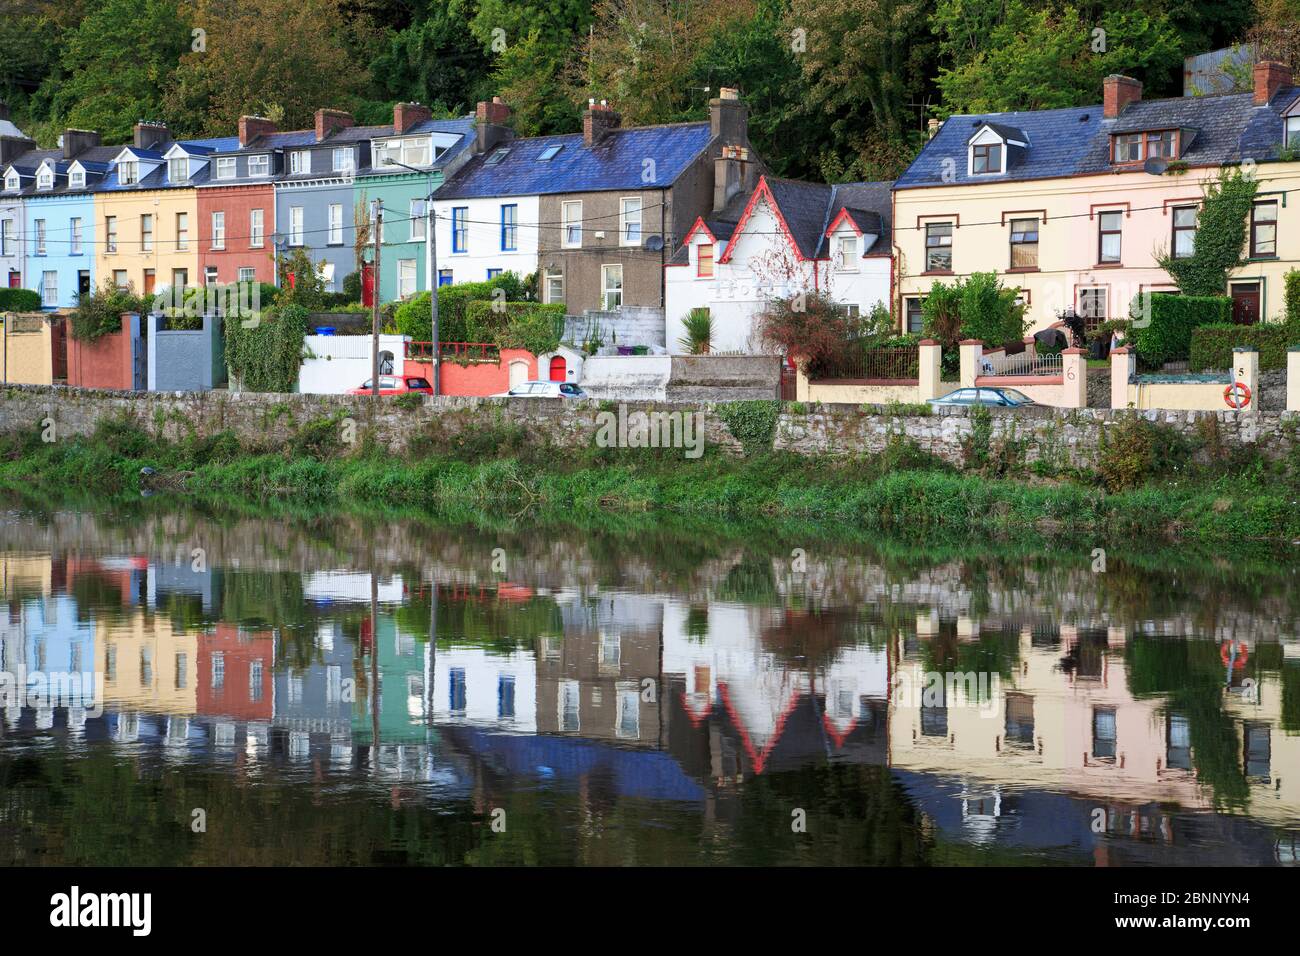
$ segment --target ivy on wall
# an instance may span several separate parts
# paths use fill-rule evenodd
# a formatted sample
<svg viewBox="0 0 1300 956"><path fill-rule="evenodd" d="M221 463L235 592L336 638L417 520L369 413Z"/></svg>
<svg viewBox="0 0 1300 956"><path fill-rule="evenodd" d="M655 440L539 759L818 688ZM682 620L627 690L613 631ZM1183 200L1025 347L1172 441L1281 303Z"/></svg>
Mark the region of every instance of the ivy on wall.
<svg viewBox="0 0 1300 956"><path fill-rule="evenodd" d="M237 379L241 389L256 392L288 393L295 390L302 360L304 341L309 325L309 311L301 305L283 305L263 312L259 319L244 320L236 317L228 318L224 325L226 365L232 378Z"/></svg>
<svg viewBox="0 0 1300 956"><path fill-rule="evenodd" d="M1256 179L1237 170L1223 172L1217 181L1207 184L1200 212L1191 257L1174 258L1171 251L1157 257L1157 262L1171 277L1185 296L1219 296L1226 292L1229 272L1244 264L1242 253L1246 239L1247 222L1258 187Z"/></svg>
<svg viewBox="0 0 1300 956"><path fill-rule="evenodd" d="M716 405L716 412L742 447L747 456L770 450L782 404L774 400L746 400L722 403Z"/></svg>

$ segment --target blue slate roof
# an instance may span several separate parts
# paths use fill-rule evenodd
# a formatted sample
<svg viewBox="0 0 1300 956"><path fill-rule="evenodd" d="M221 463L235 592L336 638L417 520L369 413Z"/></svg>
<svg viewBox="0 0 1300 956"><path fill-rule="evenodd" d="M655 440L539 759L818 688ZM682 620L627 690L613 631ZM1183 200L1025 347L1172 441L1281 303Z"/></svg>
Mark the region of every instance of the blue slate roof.
<svg viewBox="0 0 1300 956"><path fill-rule="evenodd" d="M705 122L613 129L591 148L585 145L582 133L517 139L503 143L487 154L473 158L438 190L437 199L452 199L585 192L608 190L665 188L671 185L707 147L712 137L709 123ZM562 147L552 159L540 162L538 156L551 145ZM653 179L646 179L647 160L653 160ZM486 160L504 152L504 158L490 166Z"/></svg>
<svg viewBox="0 0 1300 956"><path fill-rule="evenodd" d="M1111 136L1118 133L1174 129L1188 130L1180 160L1197 167L1236 164L1247 158L1263 163L1278 158L1284 138L1284 112L1300 95L1300 87L1284 87L1266 105L1255 107L1252 93L1136 101L1127 105L1116 119L1104 119L1102 105L1050 110L968 115L960 114L949 117L895 184L894 189L987 182L1031 180L1110 172L1116 168L1110 162ZM985 124L1001 132L1023 132L1029 143L1027 151L1016 150L1005 174L971 176L967 171L968 139Z"/></svg>

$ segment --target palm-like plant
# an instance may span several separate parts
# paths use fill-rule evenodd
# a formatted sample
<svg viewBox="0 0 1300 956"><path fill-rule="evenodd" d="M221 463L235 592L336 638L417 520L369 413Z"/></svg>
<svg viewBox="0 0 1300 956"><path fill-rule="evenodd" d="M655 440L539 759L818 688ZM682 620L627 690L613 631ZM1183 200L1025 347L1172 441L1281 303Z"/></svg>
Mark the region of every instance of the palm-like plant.
<svg viewBox="0 0 1300 956"><path fill-rule="evenodd" d="M683 323L686 334L679 340L681 346L690 354L697 355L709 353L712 331L712 322L710 310L706 307L698 307L691 310L685 318Z"/></svg>

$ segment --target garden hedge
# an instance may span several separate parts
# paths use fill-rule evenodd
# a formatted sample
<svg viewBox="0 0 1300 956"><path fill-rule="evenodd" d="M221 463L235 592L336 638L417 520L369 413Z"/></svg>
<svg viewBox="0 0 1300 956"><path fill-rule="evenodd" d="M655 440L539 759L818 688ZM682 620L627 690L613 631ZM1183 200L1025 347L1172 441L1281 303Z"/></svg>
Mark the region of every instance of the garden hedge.
<svg viewBox="0 0 1300 956"><path fill-rule="evenodd" d="M1150 297L1150 319L1146 325L1134 325L1136 351L1139 357L1147 366L1158 367L1167 362L1189 359L1193 332L1198 327L1215 324L1230 324L1232 309L1231 300L1225 296L1185 296L1153 293Z"/></svg>
<svg viewBox="0 0 1300 956"><path fill-rule="evenodd" d="M1273 323L1245 326L1229 323L1217 323L1196 328L1193 332L1190 351L1190 371L1201 371L1231 369L1234 364L1232 356L1233 348L1239 346L1255 346L1258 351L1261 370L1285 369L1287 364L1287 351L1290 346L1300 344L1300 325Z"/></svg>
<svg viewBox="0 0 1300 956"><path fill-rule="evenodd" d="M40 294L32 289L7 288L0 288L0 312L32 312L41 311L42 306Z"/></svg>

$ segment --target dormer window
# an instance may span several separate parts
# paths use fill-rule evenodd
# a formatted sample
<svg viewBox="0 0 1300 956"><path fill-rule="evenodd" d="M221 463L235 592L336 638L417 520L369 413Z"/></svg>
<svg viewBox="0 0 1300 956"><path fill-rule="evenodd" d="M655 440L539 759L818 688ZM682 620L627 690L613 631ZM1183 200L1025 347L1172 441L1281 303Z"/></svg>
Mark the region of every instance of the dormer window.
<svg viewBox="0 0 1300 956"><path fill-rule="evenodd" d="M168 171L168 178L170 182L175 183L184 182L189 179L188 158L183 156L179 156L169 160Z"/></svg>
<svg viewBox="0 0 1300 956"><path fill-rule="evenodd" d="M137 161L127 161L118 163L118 182L123 185L137 184L139 181L139 165Z"/></svg>
<svg viewBox="0 0 1300 956"><path fill-rule="evenodd" d="M408 166L423 167L431 164L431 142L428 136L403 140L399 139L375 142L376 166L384 166L400 163Z"/></svg>
<svg viewBox="0 0 1300 956"><path fill-rule="evenodd" d="M69 172L69 187L75 189L84 189L86 184L85 170L79 167L73 167Z"/></svg>
<svg viewBox="0 0 1300 956"><path fill-rule="evenodd" d="M1285 136L1285 144L1290 149L1300 149L1300 116L1291 116L1286 119Z"/></svg>
<svg viewBox="0 0 1300 956"><path fill-rule="evenodd" d="M21 185L20 178L17 173L10 173L5 180L5 187L6 191L18 191Z"/></svg>
<svg viewBox="0 0 1300 956"><path fill-rule="evenodd" d="M351 147L341 147L333 149L332 161L333 171L338 172L349 172L354 170L355 164L353 151Z"/></svg>
<svg viewBox="0 0 1300 956"><path fill-rule="evenodd" d="M221 157L216 160L216 179L221 180L235 179L237 162L235 157Z"/></svg>
<svg viewBox="0 0 1300 956"><path fill-rule="evenodd" d="M298 150L290 153L290 174L300 174L310 172L310 155L308 151L304 150Z"/></svg>
<svg viewBox="0 0 1300 956"><path fill-rule="evenodd" d="M1152 131L1116 134L1112 140L1112 163L1117 164L1126 164L1139 163L1152 158L1175 159L1179 151L1179 133L1175 130Z"/></svg>
<svg viewBox="0 0 1300 956"><path fill-rule="evenodd" d="M858 255L858 237L854 235L840 237L837 261L838 272L855 272L859 270Z"/></svg>
<svg viewBox="0 0 1300 956"><path fill-rule="evenodd" d="M43 167L38 174L37 181L37 188L41 190L49 190L53 188L54 184L54 177L53 173L50 169Z"/></svg>
<svg viewBox="0 0 1300 956"><path fill-rule="evenodd" d="M270 169L270 157L266 154L253 155L248 158L248 170L249 176L265 176L269 175Z"/></svg>
<svg viewBox="0 0 1300 956"><path fill-rule="evenodd" d="M977 174L1002 173L1003 169L1003 148L1001 143L991 143L972 146L971 165L972 173Z"/></svg>

